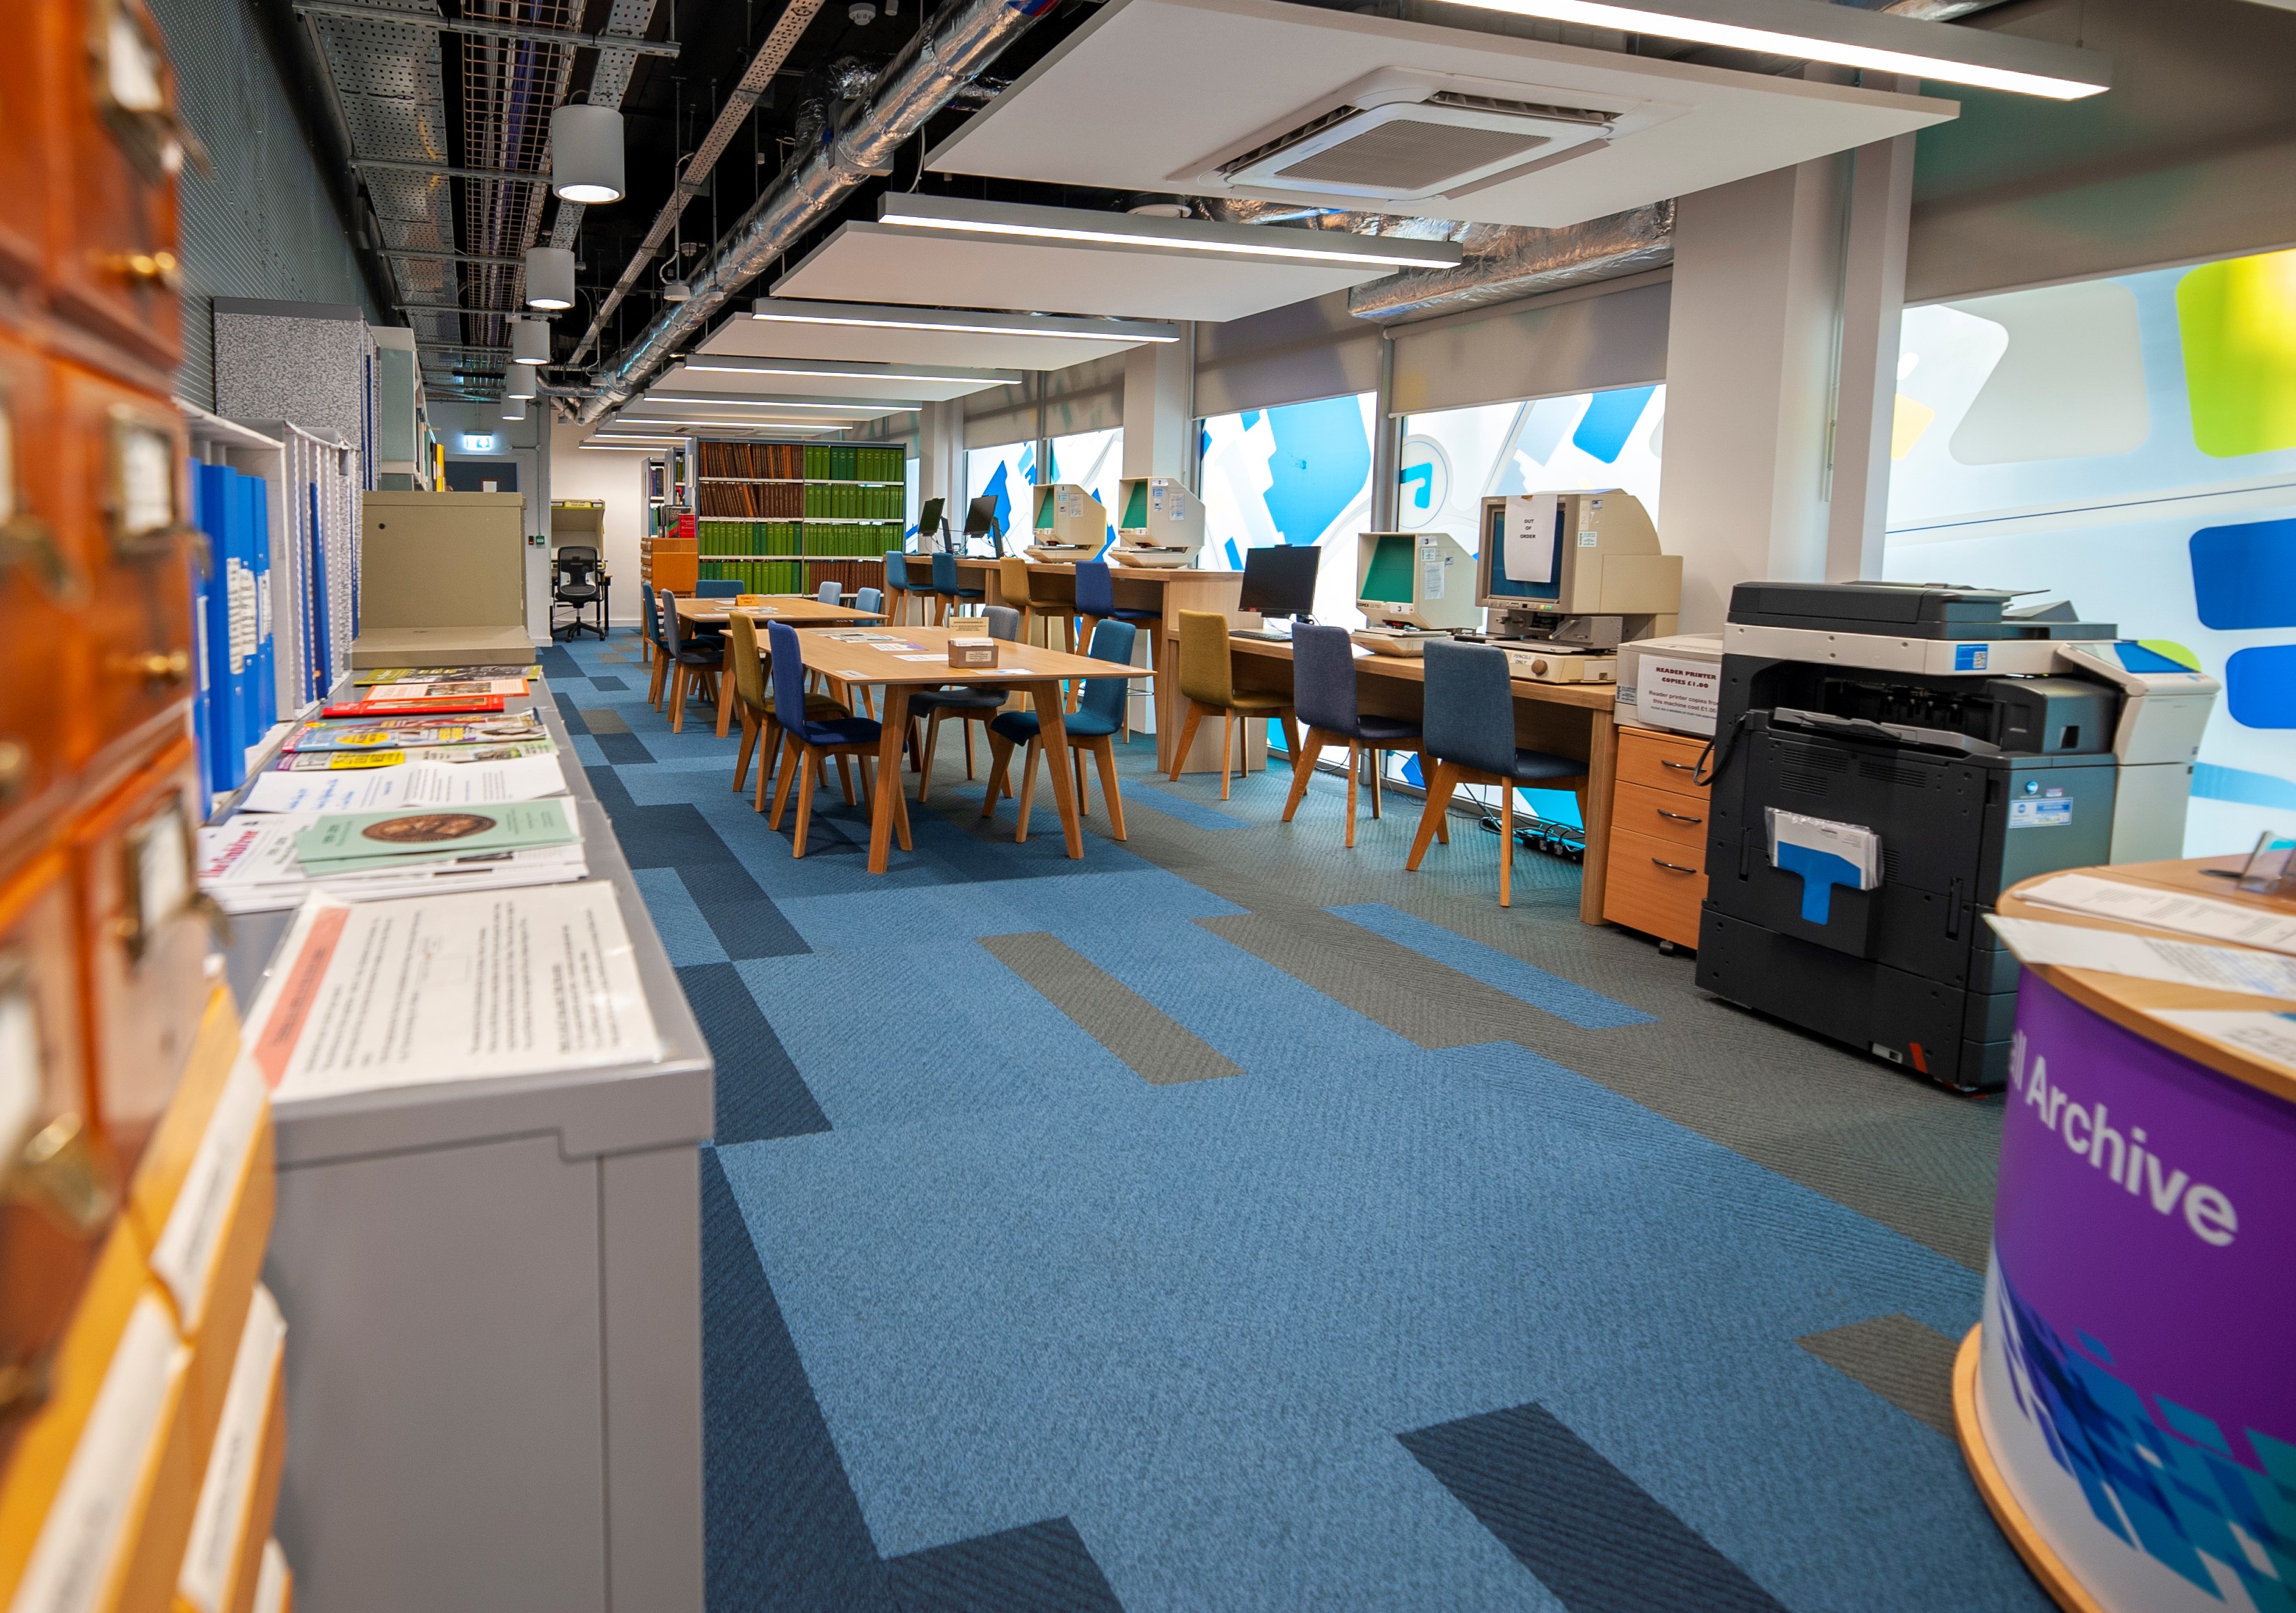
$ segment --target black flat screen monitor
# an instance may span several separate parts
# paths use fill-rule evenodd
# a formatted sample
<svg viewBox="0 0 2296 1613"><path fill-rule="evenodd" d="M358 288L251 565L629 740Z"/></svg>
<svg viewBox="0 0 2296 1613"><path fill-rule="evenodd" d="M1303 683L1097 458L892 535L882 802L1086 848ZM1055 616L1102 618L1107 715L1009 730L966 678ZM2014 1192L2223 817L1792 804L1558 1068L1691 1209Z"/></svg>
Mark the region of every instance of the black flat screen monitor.
<svg viewBox="0 0 2296 1613"><path fill-rule="evenodd" d="M968 540L978 538L988 538L994 540L1001 540L1003 534L998 526L996 514L997 500L996 494L977 497L971 500L967 509L964 534ZM1001 554L1003 547L1002 541L992 541L992 547Z"/></svg>
<svg viewBox="0 0 2296 1613"><path fill-rule="evenodd" d="M1309 618L1314 611L1316 577L1321 549L1312 546L1271 545L1246 550L1238 609L1267 616Z"/></svg>

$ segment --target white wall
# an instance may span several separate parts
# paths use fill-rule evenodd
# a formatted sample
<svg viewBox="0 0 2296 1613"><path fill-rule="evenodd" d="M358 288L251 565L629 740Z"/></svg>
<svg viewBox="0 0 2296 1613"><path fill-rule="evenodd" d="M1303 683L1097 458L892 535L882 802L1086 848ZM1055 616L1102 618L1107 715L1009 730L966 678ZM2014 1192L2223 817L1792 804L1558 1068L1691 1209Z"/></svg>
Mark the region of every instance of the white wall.
<svg viewBox="0 0 2296 1613"><path fill-rule="evenodd" d="M624 449L584 449L579 445L589 436L591 428L561 423L553 427L549 495L559 501L595 500L605 504L603 553L604 564L612 580L611 619L614 624L634 626L641 621L640 542L644 516L644 454Z"/></svg>

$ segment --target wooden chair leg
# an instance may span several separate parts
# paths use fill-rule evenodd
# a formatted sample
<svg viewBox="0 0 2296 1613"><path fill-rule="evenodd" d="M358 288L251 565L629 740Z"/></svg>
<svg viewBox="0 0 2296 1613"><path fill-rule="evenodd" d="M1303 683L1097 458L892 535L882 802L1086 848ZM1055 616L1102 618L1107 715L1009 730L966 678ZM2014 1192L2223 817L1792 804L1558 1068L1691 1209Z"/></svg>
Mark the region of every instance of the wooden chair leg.
<svg viewBox="0 0 2296 1613"><path fill-rule="evenodd" d="M840 752L834 759L845 802L849 807L856 804L856 800L849 760L845 753Z"/></svg>
<svg viewBox="0 0 2296 1613"><path fill-rule="evenodd" d="M1083 748L1070 745L1070 751L1079 819L1088 818L1090 810L1086 767L1086 753Z"/></svg>
<svg viewBox="0 0 2296 1613"><path fill-rule="evenodd" d="M775 833L780 833L785 807L801 767L791 753L800 750L800 743L793 735L783 732L783 753L772 803L769 827Z"/></svg>
<svg viewBox="0 0 2296 1613"><path fill-rule="evenodd" d="M1103 737L1093 743L1091 749L1095 759L1110 816L1113 838L1120 843L1127 839L1127 832L1119 791L1112 742L1110 737Z"/></svg>
<svg viewBox="0 0 2296 1613"><path fill-rule="evenodd" d="M1223 728L1220 799L1225 802L1230 798L1231 764L1234 759L1235 737L1234 725L1234 712L1233 708L1222 708Z"/></svg>
<svg viewBox="0 0 2296 1613"><path fill-rule="evenodd" d="M1301 738L1295 711L1287 707L1277 714L1277 720L1281 725L1288 751L1295 755L1299 753Z"/></svg>
<svg viewBox="0 0 2296 1613"><path fill-rule="evenodd" d="M1371 763L1369 770L1371 811L1375 820L1382 817L1382 777L1385 753L1375 746L1369 750Z"/></svg>
<svg viewBox="0 0 2296 1613"><path fill-rule="evenodd" d="M774 771L773 763L778 757L783 742L780 727L769 718L761 720L753 811L762 813L766 809L769 780Z"/></svg>
<svg viewBox="0 0 2296 1613"><path fill-rule="evenodd" d="M1015 835L1015 844L1024 843L1027 837L1033 807L1033 796L1037 769L1037 763L1042 746L1041 737L1029 741L1022 761L1022 777L1017 801L1019 820Z"/></svg>
<svg viewBox="0 0 2296 1613"><path fill-rule="evenodd" d="M813 801L821 781L823 754L811 746L801 746L797 791L797 805L793 843L793 859L801 859L805 853L808 835Z"/></svg>
<svg viewBox="0 0 2296 1613"><path fill-rule="evenodd" d="M648 704L657 711L660 709L668 679L668 662L665 656L656 654L652 656L652 673L648 695Z"/></svg>
<svg viewBox="0 0 2296 1613"><path fill-rule="evenodd" d="M919 760L920 781L918 801L922 805L928 798L934 755L936 751L939 728L946 713L939 709L931 712L926 727L922 753Z"/></svg>
<svg viewBox="0 0 2296 1613"><path fill-rule="evenodd" d="M1441 826L1456 786L1456 772L1449 764L1439 761L1429 779L1425 806L1406 866L1408 872L1417 870L1430 844Z"/></svg>
<svg viewBox="0 0 2296 1613"><path fill-rule="evenodd" d="M676 667L672 676L670 695L671 713L671 726L673 733L682 733L682 724L688 691L690 669L682 661Z"/></svg>
<svg viewBox="0 0 2296 1613"><path fill-rule="evenodd" d="M744 706L741 712L742 736L737 755L736 775L732 787L734 794L742 794L751 757L758 735L758 724L752 713Z"/></svg>
<svg viewBox="0 0 2296 1613"><path fill-rule="evenodd" d="M1358 743L1350 740L1349 744L1348 775L1344 844L1349 849L1353 849L1355 843L1359 768L1362 749Z"/></svg>
<svg viewBox="0 0 2296 1613"><path fill-rule="evenodd" d="M970 717L962 722L966 776L967 781L972 781L975 776L974 746Z"/></svg>
<svg viewBox="0 0 2296 1613"><path fill-rule="evenodd" d="M865 816L872 815L873 809L872 792L873 783L872 761L866 753L856 753L855 760L860 777L860 807Z"/></svg>
<svg viewBox="0 0 2296 1613"><path fill-rule="evenodd" d="M1511 906L1511 874L1515 842L1513 829L1515 790L1511 783L1502 780L1499 786L1502 796L1502 855L1500 875L1500 905L1504 908Z"/></svg>
<svg viewBox="0 0 2296 1613"><path fill-rule="evenodd" d="M1181 775L1186 756L1195 738L1205 708L1192 699L1188 703L1177 743L1175 749L1169 779L1176 782Z"/></svg>
<svg viewBox="0 0 2296 1613"><path fill-rule="evenodd" d="M980 817L985 819L992 816L1000 796L1010 789L1007 770L1013 745L1011 741L992 730L989 736L990 756L988 775Z"/></svg>
<svg viewBox="0 0 2296 1613"><path fill-rule="evenodd" d="M1295 746L1292 753L1292 779L1280 821L1291 823L1302 802L1317 757L1324 740L1324 731L1311 726L1307 731L1301 746Z"/></svg>

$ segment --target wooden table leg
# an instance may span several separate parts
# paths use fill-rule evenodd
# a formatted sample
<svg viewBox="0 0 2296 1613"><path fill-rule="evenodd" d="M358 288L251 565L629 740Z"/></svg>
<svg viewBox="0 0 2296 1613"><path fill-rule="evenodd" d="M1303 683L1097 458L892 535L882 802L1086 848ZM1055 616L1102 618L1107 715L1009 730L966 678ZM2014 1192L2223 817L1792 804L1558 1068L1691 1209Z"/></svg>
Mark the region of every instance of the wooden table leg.
<svg viewBox="0 0 2296 1613"><path fill-rule="evenodd" d="M1064 721L1062 688L1059 680L1028 685L1038 721L1069 857L1079 860L1083 855L1082 828L1075 787L1069 763L1069 748Z"/></svg>
<svg viewBox="0 0 2296 1613"><path fill-rule="evenodd" d="M716 733L719 738L727 736L734 702L735 644L730 632L725 635L718 687L718 708Z"/></svg>
<svg viewBox="0 0 2296 1613"><path fill-rule="evenodd" d="M888 684L886 690L886 705L877 770L877 786L872 797L872 826L867 871L881 875L889 869L890 846L898 819L901 819L903 847L907 848L901 761L910 692L907 685Z"/></svg>
<svg viewBox="0 0 2296 1613"><path fill-rule="evenodd" d="M1591 711L1587 798L1583 811L1584 834L1580 918L1587 924L1603 924L1611 822L1615 779L1615 728L1611 713L1606 710Z"/></svg>

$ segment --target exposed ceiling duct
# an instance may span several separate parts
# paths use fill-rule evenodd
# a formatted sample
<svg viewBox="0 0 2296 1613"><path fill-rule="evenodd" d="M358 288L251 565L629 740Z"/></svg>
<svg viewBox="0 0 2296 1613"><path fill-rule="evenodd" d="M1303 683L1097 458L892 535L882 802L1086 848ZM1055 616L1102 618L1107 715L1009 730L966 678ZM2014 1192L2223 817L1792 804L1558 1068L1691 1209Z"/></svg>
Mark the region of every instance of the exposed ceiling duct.
<svg viewBox="0 0 2296 1613"><path fill-rule="evenodd" d="M1641 272L1672 263L1675 203L1671 199L1562 228L1474 226L1460 239L1469 256L1454 268L1405 271L1349 291L1349 309L1357 317L1383 321L1472 308Z"/></svg>
<svg viewBox="0 0 2296 1613"><path fill-rule="evenodd" d="M873 98L847 122L824 129L819 144L791 165L719 244L688 301L665 306L630 349L595 376L602 394L586 403L579 417L589 424L632 396L715 314L866 178L890 173L894 154L980 71L1051 8L1056 0L957 0L914 37L880 78Z"/></svg>
<svg viewBox="0 0 2296 1613"><path fill-rule="evenodd" d="M703 190L719 157L727 148L821 6L823 0L790 0L725 103L706 136L680 172L670 194L613 287L599 305L570 359L578 366L593 349L619 305L639 281L676 226L686 205Z"/></svg>

